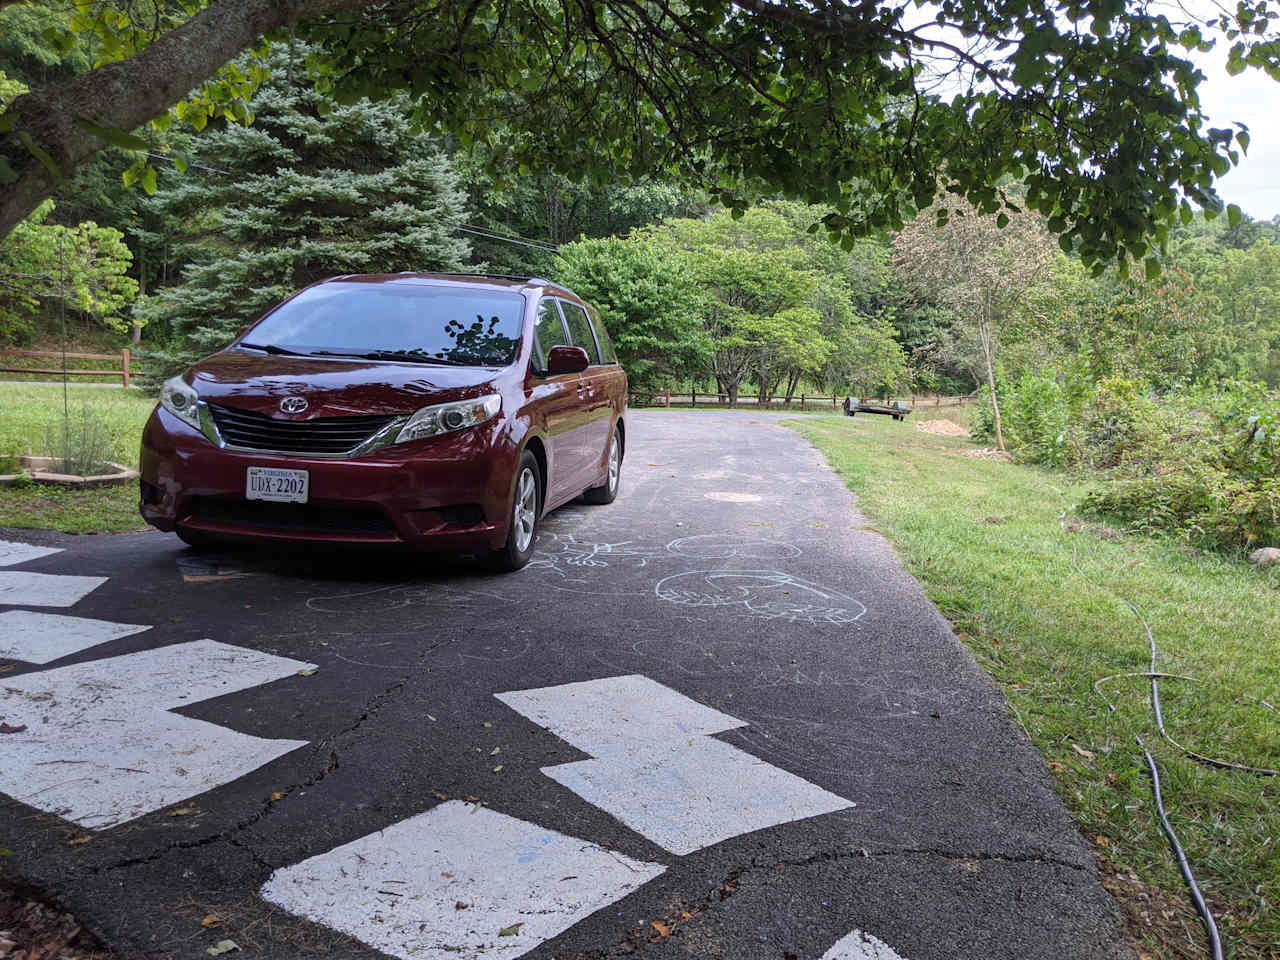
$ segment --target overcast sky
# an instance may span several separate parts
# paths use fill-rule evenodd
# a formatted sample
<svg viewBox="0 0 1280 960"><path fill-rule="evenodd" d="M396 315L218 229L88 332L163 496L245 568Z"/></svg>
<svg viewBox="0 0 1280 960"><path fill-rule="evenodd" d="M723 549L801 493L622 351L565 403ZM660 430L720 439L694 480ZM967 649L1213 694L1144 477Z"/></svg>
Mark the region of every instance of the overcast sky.
<svg viewBox="0 0 1280 960"><path fill-rule="evenodd" d="M1280 86L1260 70L1250 69L1234 77L1226 76L1225 65L1229 43L1220 39L1215 50L1207 54L1192 54L1207 78L1200 86L1202 108L1215 127L1227 127L1237 121L1248 125L1251 142L1247 155L1243 156L1239 165L1216 183L1224 203L1236 203L1246 213L1255 219L1268 220L1280 213Z"/></svg>

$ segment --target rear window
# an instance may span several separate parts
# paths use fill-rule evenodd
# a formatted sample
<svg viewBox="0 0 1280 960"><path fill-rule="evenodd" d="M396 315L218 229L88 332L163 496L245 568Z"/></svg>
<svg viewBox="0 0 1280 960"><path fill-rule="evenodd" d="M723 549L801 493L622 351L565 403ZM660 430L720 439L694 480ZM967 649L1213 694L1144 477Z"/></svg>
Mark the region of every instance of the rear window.
<svg viewBox="0 0 1280 960"><path fill-rule="evenodd" d="M600 363L598 349L586 313L581 306L567 301L560 301L565 320L573 345L583 348L586 352L592 364Z"/></svg>
<svg viewBox="0 0 1280 960"><path fill-rule="evenodd" d="M599 344L601 362L608 364L618 363L610 337L597 309L588 305L587 309Z"/></svg>
<svg viewBox="0 0 1280 960"><path fill-rule="evenodd" d="M307 355L363 357L456 365L499 366L513 362L519 346L524 298L515 292L477 290L399 282L358 282L342 281L310 288L275 310L244 336L244 345L271 346Z"/></svg>

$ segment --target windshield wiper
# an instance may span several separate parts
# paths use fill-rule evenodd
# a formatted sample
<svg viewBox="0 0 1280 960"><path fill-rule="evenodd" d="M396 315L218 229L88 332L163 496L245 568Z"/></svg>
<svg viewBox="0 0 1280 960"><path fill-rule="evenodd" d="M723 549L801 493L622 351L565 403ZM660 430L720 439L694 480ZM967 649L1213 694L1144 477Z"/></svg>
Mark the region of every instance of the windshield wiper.
<svg viewBox="0 0 1280 960"><path fill-rule="evenodd" d="M262 351L269 354L276 355L305 356L310 356L311 354L286 348L273 344L259 344L241 341L238 346Z"/></svg>
<svg viewBox="0 0 1280 960"><path fill-rule="evenodd" d="M374 351L350 352L315 351L314 355L321 356L339 356L380 360L406 360L411 362L435 365L460 366L481 366L486 365L431 355L419 350L372 350Z"/></svg>

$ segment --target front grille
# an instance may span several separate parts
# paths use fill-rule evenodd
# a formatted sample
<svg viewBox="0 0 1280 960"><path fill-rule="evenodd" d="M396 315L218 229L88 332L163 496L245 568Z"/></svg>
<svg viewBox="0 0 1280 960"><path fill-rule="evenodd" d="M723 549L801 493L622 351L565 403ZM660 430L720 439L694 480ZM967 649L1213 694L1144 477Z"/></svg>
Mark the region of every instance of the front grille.
<svg viewBox="0 0 1280 960"><path fill-rule="evenodd" d="M231 446L266 451L278 451L283 453L340 455L349 452L396 418L391 416L362 416L319 418L307 420L281 420L263 414L209 403L209 409L225 443Z"/></svg>
<svg viewBox="0 0 1280 960"><path fill-rule="evenodd" d="M188 520L255 530L275 529L326 534L396 535L395 527L381 510L375 507L285 503L195 497L191 502Z"/></svg>

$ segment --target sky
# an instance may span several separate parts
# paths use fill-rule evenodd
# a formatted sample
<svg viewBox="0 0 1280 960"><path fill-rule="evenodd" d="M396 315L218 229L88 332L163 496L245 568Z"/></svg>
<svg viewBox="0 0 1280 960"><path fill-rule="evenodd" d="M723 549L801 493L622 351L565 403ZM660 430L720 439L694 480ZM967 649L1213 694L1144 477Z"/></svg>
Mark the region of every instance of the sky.
<svg viewBox="0 0 1280 960"><path fill-rule="evenodd" d="M1241 163L1217 182L1217 190L1225 203L1235 203L1248 215L1259 220L1269 220L1280 212L1280 84L1258 70L1250 69L1232 78L1224 71L1229 43L1220 39L1217 48L1208 54L1196 53L1192 55L1206 76L1200 87L1202 109L1216 127L1228 127L1237 121L1248 125L1251 142L1247 154L1241 157Z"/></svg>

